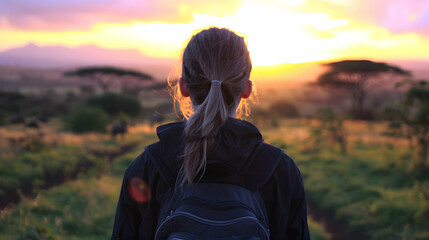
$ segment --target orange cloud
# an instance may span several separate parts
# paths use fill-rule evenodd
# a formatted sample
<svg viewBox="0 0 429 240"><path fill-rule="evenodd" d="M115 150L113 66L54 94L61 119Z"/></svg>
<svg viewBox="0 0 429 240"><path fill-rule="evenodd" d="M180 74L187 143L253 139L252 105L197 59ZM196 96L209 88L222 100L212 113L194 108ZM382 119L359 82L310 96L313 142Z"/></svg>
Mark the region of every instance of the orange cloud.
<svg viewBox="0 0 429 240"><path fill-rule="evenodd" d="M29 25L23 20L28 29L18 28L12 17L29 12L25 9L16 9L19 4L31 0L15 0L16 6L5 10L0 7L0 13L9 12L0 19L1 50L33 42L39 45L61 45L73 47L88 44L94 44L107 48L136 48L146 55L159 58L178 58L187 39L199 29L213 25L232 29L246 36L254 65L271 65L285 63L297 63L344 58L429 58L425 53L429 52L429 40L420 30L426 27L427 4L423 1L415 0L421 8L418 12L413 5L398 18L408 16L407 20L414 24L414 28L405 26L395 28L393 19L389 25L390 14L381 3L387 4L388 0L373 1L331 0L273 0L269 1L245 0L241 2L225 0L208 2L196 0L129 1L97 0L79 5L73 5L76 1L67 0L63 3L57 2L59 10L69 6L69 12L65 11L63 21L72 23L75 18L75 24L86 27L71 30L60 22L49 26L63 27L67 30L52 31L43 27L32 29L31 24L35 26L48 26L48 19L60 18L61 12L53 13L48 11L52 6L39 5L36 9L41 14L26 17L34 17L35 21ZM392 9L399 9L408 1L402 0L392 0ZM380 15L374 15L378 10Z"/></svg>

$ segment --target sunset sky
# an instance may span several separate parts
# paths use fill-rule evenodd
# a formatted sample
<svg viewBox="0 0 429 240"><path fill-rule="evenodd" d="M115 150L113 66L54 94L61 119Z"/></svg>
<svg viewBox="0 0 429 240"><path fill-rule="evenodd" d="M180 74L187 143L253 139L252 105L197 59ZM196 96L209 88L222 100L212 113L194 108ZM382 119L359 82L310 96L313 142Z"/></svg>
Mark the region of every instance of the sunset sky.
<svg viewBox="0 0 429 240"><path fill-rule="evenodd" d="M198 30L210 26L227 27L247 37L250 54L255 65L271 65L285 63L299 63L326 60L351 58L382 59L420 59L429 60L429 0L219 0L213 1L191 0L60 0L15 0L11 1L0 0L0 51L33 43L42 46L58 45L72 47L91 44L106 48L137 49L147 56L159 58L178 58L187 39Z"/></svg>

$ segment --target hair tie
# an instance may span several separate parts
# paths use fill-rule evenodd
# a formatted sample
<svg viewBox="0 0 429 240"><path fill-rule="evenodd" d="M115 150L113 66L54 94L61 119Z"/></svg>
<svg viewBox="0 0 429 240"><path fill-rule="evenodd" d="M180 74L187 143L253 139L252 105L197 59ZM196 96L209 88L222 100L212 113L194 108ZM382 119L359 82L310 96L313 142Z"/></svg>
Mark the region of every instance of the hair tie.
<svg viewBox="0 0 429 240"><path fill-rule="evenodd" d="M221 85L223 83L221 81L217 80L211 80L212 83L217 83Z"/></svg>

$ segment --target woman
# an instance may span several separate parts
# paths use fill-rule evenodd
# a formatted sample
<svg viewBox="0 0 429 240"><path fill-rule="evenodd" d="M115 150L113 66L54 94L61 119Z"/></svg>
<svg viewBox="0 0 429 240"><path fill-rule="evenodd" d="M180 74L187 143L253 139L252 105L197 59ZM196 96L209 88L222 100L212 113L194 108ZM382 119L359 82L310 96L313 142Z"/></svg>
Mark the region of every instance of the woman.
<svg viewBox="0 0 429 240"><path fill-rule="evenodd" d="M248 122L236 119L237 108L243 106L243 100L248 99L252 92L252 83L249 79L252 66L246 44L243 38L226 29L211 28L194 35L183 52L182 75L179 81L178 95L182 98L180 102L182 111L187 121L167 124L156 129L160 141L147 147L145 151L130 165L125 174L116 214L112 239L154 239L161 203L165 199L166 193L173 188L179 189L201 182L235 183L254 191L258 190L264 202L268 219L271 239L310 239L307 224L306 204L301 176L299 171L292 159L280 151L278 161L274 161L272 157L266 159L262 156L255 157L258 148L263 142L262 136L257 128Z"/></svg>

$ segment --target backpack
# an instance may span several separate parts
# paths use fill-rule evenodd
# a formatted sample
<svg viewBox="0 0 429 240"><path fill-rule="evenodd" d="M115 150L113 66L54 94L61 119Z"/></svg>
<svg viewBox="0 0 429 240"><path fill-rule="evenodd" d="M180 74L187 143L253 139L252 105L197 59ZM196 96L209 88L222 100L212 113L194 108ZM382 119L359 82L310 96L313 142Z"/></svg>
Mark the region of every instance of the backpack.
<svg viewBox="0 0 429 240"><path fill-rule="evenodd" d="M237 184L223 183L199 182L190 187L185 188L178 191L173 186L166 192L160 205L160 210L155 235L155 240L190 240L203 239L216 240L220 239L249 240L269 240L269 227L268 219L264 203L258 189L265 184L271 176L281 157L281 150L265 143L261 143L253 155L253 158L262 158L262 160L252 159L252 164L242 177L251 186L241 186ZM267 169L268 173L258 174L259 169ZM272 164L271 168L261 168L261 164L270 166ZM154 166L159 170L159 165L160 161ZM152 151L150 152L152 156L157 155ZM163 173L161 169L161 177Z"/></svg>

